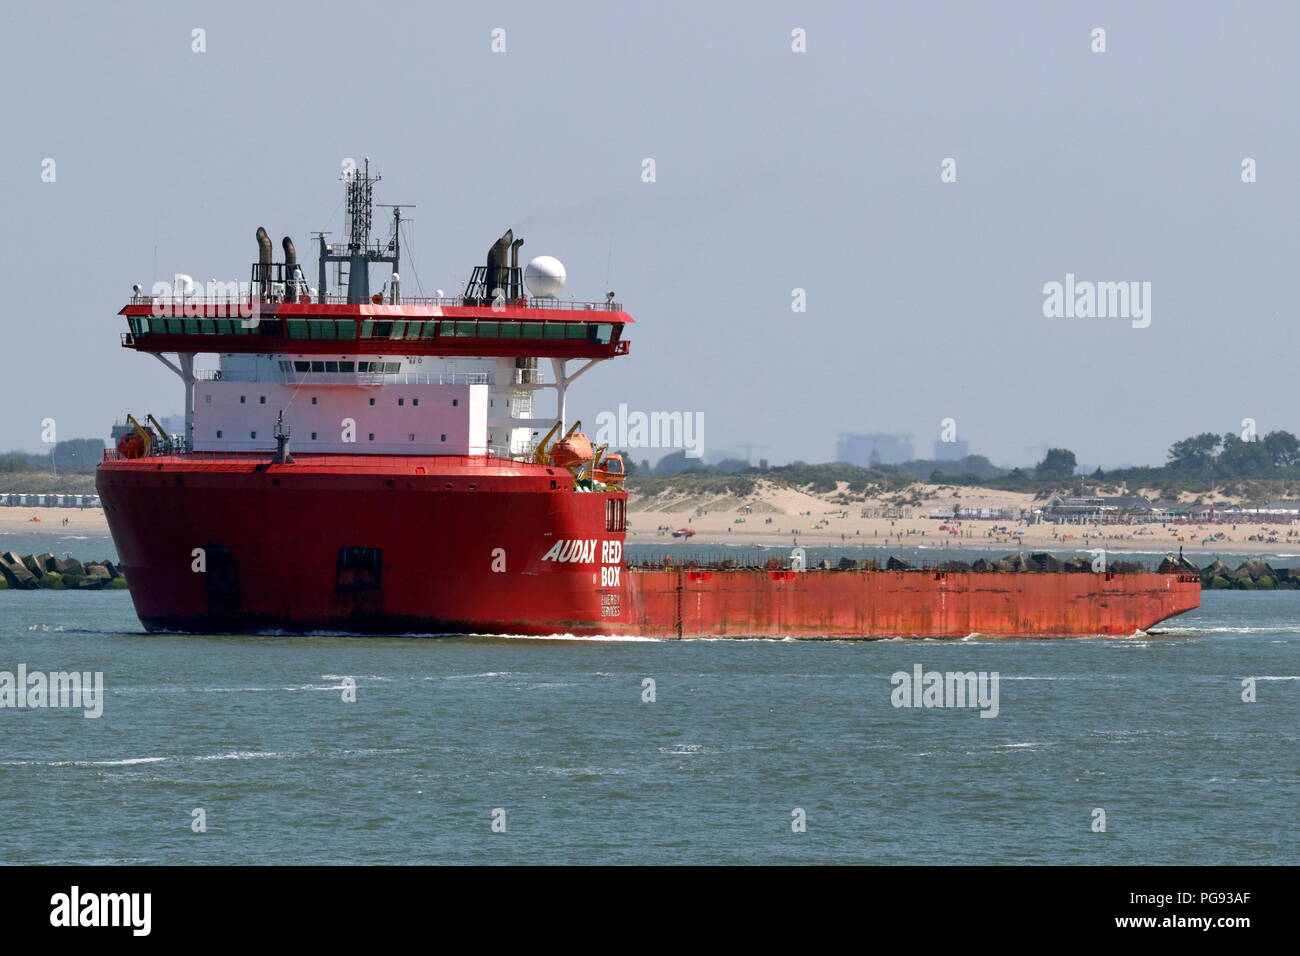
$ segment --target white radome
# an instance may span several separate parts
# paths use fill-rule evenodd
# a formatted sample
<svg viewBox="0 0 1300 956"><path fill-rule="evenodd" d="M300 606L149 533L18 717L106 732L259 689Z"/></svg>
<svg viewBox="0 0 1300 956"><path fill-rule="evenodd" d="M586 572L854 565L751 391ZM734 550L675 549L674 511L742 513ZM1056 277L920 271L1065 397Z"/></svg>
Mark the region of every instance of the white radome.
<svg viewBox="0 0 1300 956"><path fill-rule="evenodd" d="M550 256L538 256L530 261L525 268L524 280L533 296L555 298L563 289L567 278L564 266L558 259Z"/></svg>

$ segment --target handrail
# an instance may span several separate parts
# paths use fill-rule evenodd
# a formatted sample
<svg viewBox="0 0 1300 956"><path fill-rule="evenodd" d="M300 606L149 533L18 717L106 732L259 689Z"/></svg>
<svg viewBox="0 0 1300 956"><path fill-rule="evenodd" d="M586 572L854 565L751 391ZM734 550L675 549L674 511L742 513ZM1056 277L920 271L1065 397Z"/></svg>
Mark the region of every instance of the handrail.
<svg viewBox="0 0 1300 956"><path fill-rule="evenodd" d="M480 300L462 297L416 297L401 295L396 301L389 299L376 303L350 303L345 294L325 294L298 300L298 304L386 305L460 308L480 306ZM128 305L159 305L171 308L190 306L224 306L251 309L254 303L249 297L209 296L157 296L142 294L132 294ZM534 297L530 298L505 300L506 307L566 311L623 311L622 304L611 300L600 302ZM281 304L277 302L265 302L260 304Z"/></svg>
<svg viewBox="0 0 1300 956"><path fill-rule="evenodd" d="M405 474L431 459L446 458L490 459L520 463L534 463L532 454L518 450L512 451L508 446L488 445L483 453L460 455L396 455L389 453L361 454L348 454L294 451L294 465L300 467L366 466ZM276 448L268 443L267 449L251 451L178 450L176 445L155 449L145 456L126 456L112 448L104 448L103 461L120 461L167 458L181 464L192 463L246 462L254 465L268 463Z"/></svg>
<svg viewBox="0 0 1300 956"><path fill-rule="evenodd" d="M386 373L364 372L308 372L269 370L264 373L260 370L201 369L194 372L197 381L263 382L309 386L346 385L378 386L391 384L404 385L459 385L492 384L492 376L486 372L455 372L442 374Z"/></svg>

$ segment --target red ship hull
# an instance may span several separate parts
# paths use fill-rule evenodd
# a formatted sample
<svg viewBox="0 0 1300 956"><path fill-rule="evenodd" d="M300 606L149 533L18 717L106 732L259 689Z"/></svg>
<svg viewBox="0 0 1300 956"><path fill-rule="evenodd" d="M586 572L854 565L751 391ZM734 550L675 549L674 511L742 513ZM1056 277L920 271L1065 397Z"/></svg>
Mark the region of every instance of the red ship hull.
<svg viewBox="0 0 1300 956"><path fill-rule="evenodd" d="M737 637L757 635L814 638L913 636L957 639L969 635L1058 637L1100 635L1126 636L1199 605L1200 581L1195 574L992 573L916 571L697 571L679 569L632 573L630 598L634 632L660 636Z"/></svg>
<svg viewBox="0 0 1300 956"><path fill-rule="evenodd" d="M97 485L138 615L147 629L201 632L332 631L352 633L641 635L655 637L960 637L973 633L1004 636L1127 635L1199 605L1199 579L1188 574L999 574L878 571L628 570L624 560L620 517L626 494L575 491L566 469L480 457L303 456L291 464L269 464L265 455L193 456L106 460L97 472Z"/></svg>

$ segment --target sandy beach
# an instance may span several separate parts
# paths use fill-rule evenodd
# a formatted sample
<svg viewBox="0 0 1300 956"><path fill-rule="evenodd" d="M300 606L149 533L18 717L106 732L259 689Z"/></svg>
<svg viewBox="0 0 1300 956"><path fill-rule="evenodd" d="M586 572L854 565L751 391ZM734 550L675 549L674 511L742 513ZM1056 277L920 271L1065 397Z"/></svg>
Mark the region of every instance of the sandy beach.
<svg viewBox="0 0 1300 956"><path fill-rule="evenodd" d="M761 482L755 492L747 497L668 494L652 497L630 494L628 543L679 543L686 549L720 545L918 547L982 550L1064 550L1097 548L1134 552L1176 552L1180 546L1193 561L1198 554L1239 553L1300 553L1300 524L1186 524L1064 525L1018 522L1010 519L949 521L930 518L931 509L1001 509L1018 507L1027 510L1043 505L1029 494L947 486L923 486L924 502L904 507L881 499L837 504L838 490L821 496ZM673 538L670 531L685 528L697 532L690 538ZM897 517L878 516L885 511L905 515Z"/></svg>
<svg viewBox="0 0 1300 956"><path fill-rule="evenodd" d="M630 492L628 544L681 544L685 549L717 545L919 547L983 550L1064 550L1100 547L1116 551L1153 552L1184 550L1189 555L1238 552L1300 553L1300 524L1184 524L1080 525L1028 524L1007 519L947 521L928 518L929 511L959 504L963 508L996 509L1042 505L1030 495L950 486L926 486L932 496L919 505L899 506L880 499L841 505L833 500L839 492L817 495L761 481L754 493L745 497L672 493L649 498ZM0 508L0 533L46 533L109 534L103 509L57 509L5 507ZM671 532L684 527L697 532L688 539L672 537ZM907 516L878 517L887 509Z"/></svg>
<svg viewBox="0 0 1300 956"><path fill-rule="evenodd" d="M105 535L109 533L107 522L102 508L50 508L0 507L0 533L18 534L55 533L72 533L96 535ZM41 521L33 521L38 516Z"/></svg>

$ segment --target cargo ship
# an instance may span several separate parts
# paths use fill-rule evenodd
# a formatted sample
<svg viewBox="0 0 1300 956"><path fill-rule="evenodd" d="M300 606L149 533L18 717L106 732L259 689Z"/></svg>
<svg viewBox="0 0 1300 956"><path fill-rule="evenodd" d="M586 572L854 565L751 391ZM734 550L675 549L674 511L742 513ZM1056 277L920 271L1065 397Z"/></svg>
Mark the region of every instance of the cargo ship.
<svg viewBox="0 0 1300 956"><path fill-rule="evenodd" d="M179 377L184 391L184 433L168 435L151 416L135 419L97 469L96 482L137 613L146 629L206 633L321 632L409 634L632 635L667 638L793 637L822 638L1127 635L1199 605L1199 578L1186 562L1166 562L1157 573L979 572L938 568L808 568L800 558L749 568L678 563L636 566L625 555L627 508L623 463L617 452L595 447L567 413L566 390L605 361L629 355L632 318L610 293L596 302L561 298L567 276L559 260L541 255L520 267L521 240L508 231L496 240L460 296L407 297L400 277L404 208L395 205L388 239L371 238L374 183L368 162L344 176L348 234L336 244L317 233L317 285L311 285L288 236L278 262L267 230L257 228L258 256L247 283L199 290L183 275L168 289L136 290L124 309L123 347L152 355ZM198 355L215 355L216 368L197 368ZM540 414L543 399L553 399L553 412ZM371 268L384 277L372 290Z"/></svg>

